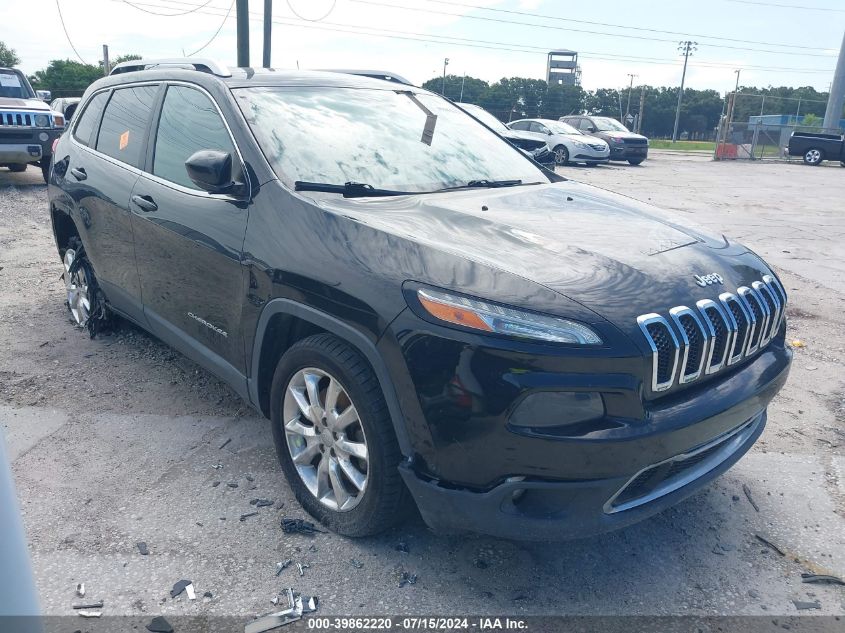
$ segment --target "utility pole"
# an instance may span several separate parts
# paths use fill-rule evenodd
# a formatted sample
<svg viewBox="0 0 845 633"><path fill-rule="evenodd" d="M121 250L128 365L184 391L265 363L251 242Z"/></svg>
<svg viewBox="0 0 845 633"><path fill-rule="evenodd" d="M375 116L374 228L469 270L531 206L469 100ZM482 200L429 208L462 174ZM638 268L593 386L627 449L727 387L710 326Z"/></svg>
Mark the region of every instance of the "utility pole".
<svg viewBox="0 0 845 633"><path fill-rule="evenodd" d="M271 68L271 44L272 22L272 0L264 0L263 29L263 68Z"/></svg>
<svg viewBox="0 0 845 633"><path fill-rule="evenodd" d="M463 103L463 96L465 80L466 76L466 72L464 72L461 84L461 88L460 93L459 102Z"/></svg>
<svg viewBox="0 0 845 633"><path fill-rule="evenodd" d="M629 89L625 114L625 118L627 118L630 112L631 97L633 81L637 75L628 73L630 80L629 85Z"/></svg>
<svg viewBox="0 0 845 633"><path fill-rule="evenodd" d="M645 107L645 92L646 88L643 85L641 92L639 110L635 132L639 135L641 133L643 116Z"/></svg>
<svg viewBox="0 0 845 633"><path fill-rule="evenodd" d="M237 67L250 67L249 54L249 23L248 0L236 0L237 44Z"/></svg>
<svg viewBox="0 0 845 633"><path fill-rule="evenodd" d="M738 91L741 69L735 69L734 72L736 75L736 82L735 89L734 93L736 94Z"/></svg>
<svg viewBox="0 0 845 633"><path fill-rule="evenodd" d="M449 63L449 58L444 58L443 71L442 82L441 95L445 97L446 74L446 69Z"/></svg>
<svg viewBox="0 0 845 633"><path fill-rule="evenodd" d="M107 43L102 45L103 55L103 66L104 76L108 76L110 72L110 68L109 51Z"/></svg>
<svg viewBox="0 0 845 633"><path fill-rule="evenodd" d="M845 101L845 35L843 35L843 39L833 80L831 86L823 124L824 130L835 130L839 128L839 122L842 117L843 104Z"/></svg>
<svg viewBox="0 0 845 633"><path fill-rule="evenodd" d="M685 76L689 57L696 48L697 42L687 40L679 43L679 49L684 55L684 62L682 76L678 98L675 120L674 124L672 142L675 143L677 139L681 105L682 101L685 80Z"/></svg>

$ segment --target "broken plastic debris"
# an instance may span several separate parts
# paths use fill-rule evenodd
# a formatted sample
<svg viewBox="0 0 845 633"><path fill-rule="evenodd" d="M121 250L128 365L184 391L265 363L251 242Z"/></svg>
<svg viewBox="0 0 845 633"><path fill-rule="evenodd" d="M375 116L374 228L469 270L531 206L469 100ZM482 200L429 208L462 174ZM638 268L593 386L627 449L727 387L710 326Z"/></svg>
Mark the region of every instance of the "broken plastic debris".
<svg viewBox="0 0 845 633"><path fill-rule="evenodd" d="M803 601L793 600L793 604L794 604L797 610L804 610L821 609L821 605L819 601L809 602Z"/></svg>
<svg viewBox="0 0 845 633"><path fill-rule="evenodd" d="M272 500L262 499L252 499L249 503L257 508L266 507L272 506L274 502Z"/></svg>
<svg viewBox="0 0 845 633"><path fill-rule="evenodd" d="M80 617L87 618L99 618L103 615L101 611L87 610L78 610L77 613Z"/></svg>
<svg viewBox="0 0 845 633"><path fill-rule="evenodd" d="M276 571L275 576L278 577L282 571L292 564L292 559L287 559L284 561L276 564Z"/></svg>
<svg viewBox="0 0 845 633"><path fill-rule="evenodd" d="M283 594L287 600L288 607L281 611L264 615L245 625L244 633L263 633L299 620L303 614L316 611L318 606L318 598L313 596L302 596L289 589ZM282 601L279 596L271 600L275 605Z"/></svg>
<svg viewBox="0 0 845 633"><path fill-rule="evenodd" d="M805 343L799 339L793 339L790 344L794 348L802 348L807 347Z"/></svg>
<svg viewBox="0 0 845 633"><path fill-rule="evenodd" d="M238 488L238 483L234 482L230 482L226 484L228 485L227 486L231 488Z"/></svg>
<svg viewBox="0 0 845 633"><path fill-rule="evenodd" d="M785 556L786 554L782 549L772 542L759 534L755 534L755 538L756 538L762 543L776 552L781 556Z"/></svg>
<svg viewBox="0 0 845 633"><path fill-rule="evenodd" d="M251 513L246 513L241 515L239 521L244 522L249 518L253 516L256 516L260 513L256 512L249 512Z"/></svg>
<svg viewBox="0 0 845 633"><path fill-rule="evenodd" d="M102 609L104 605L103 601L98 601L98 602L79 604L75 604L71 606L75 610L83 610Z"/></svg>
<svg viewBox="0 0 845 633"><path fill-rule="evenodd" d="M180 580L176 582L170 592L171 598L175 598L183 592L187 586L192 584L192 580Z"/></svg>
<svg viewBox="0 0 845 633"><path fill-rule="evenodd" d="M402 571L399 581L398 587L401 588L407 585L411 585L416 584L418 578L417 574L412 574L406 571Z"/></svg>
<svg viewBox="0 0 845 633"><path fill-rule="evenodd" d="M146 543L147 542L137 542L136 545L138 549L140 554L143 556L147 556L149 553L148 547Z"/></svg>
<svg viewBox="0 0 845 633"><path fill-rule="evenodd" d="M223 468L223 465L220 463L218 463L211 466L213 469L218 470Z"/></svg>
<svg viewBox="0 0 845 633"><path fill-rule="evenodd" d="M193 584L191 583L187 585L186 584L185 591L189 600L195 600L196 596Z"/></svg>
<svg viewBox="0 0 845 633"><path fill-rule="evenodd" d="M300 577L304 576L304 569L307 569L311 566L305 563L298 563L297 565Z"/></svg>
<svg viewBox="0 0 845 633"><path fill-rule="evenodd" d="M835 576L831 575L807 573L802 573L801 575L803 583L813 583L828 584L845 585L845 580Z"/></svg>
<svg viewBox="0 0 845 633"><path fill-rule="evenodd" d="M361 562L356 559L352 559L351 558L350 563L353 567L357 569L361 569L364 566L362 562Z"/></svg>
<svg viewBox="0 0 845 633"><path fill-rule="evenodd" d="M219 486L221 482L219 481L215 481L212 483L212 487L215 488Z"/></svg>
<svg viewBox="0 0 845 633"><path fill-rule="evenodd" d="M301 519L297 519L283 518L281 522L281 526L284 532L288 534L295 533L310 535L320 532L321 533L325 531L319 529L311 522Z"/></svg>
<svg viewBox="0 0 845 633"><path fill-rule="evenodd" d="M221 450L225 447L231 442L231 438L228 438L219 448L219 450Z"/></svg>
<svg viewBox="0 0 845 633"><path fill-rule="evenodd" d="M76 588L76 592L77 596L82 597L84 597L86 592L84 583L79 583Z"/></svg>
<svg viewBox="0 0 845 633"><path fill-rule="evenodd" d="M760 511L759 507L753 498L750 490L747 485L743 484L742 488L745 495L749 502L755 510L755 511L759 512Z"/></svg>
<svg viewBox="0 0 845 633"><path fill-rule="evenodd" d="M152 620L146 627L147 630L153 633L173 633L174 629L164 617L160 616L155 616Z"/></svg>

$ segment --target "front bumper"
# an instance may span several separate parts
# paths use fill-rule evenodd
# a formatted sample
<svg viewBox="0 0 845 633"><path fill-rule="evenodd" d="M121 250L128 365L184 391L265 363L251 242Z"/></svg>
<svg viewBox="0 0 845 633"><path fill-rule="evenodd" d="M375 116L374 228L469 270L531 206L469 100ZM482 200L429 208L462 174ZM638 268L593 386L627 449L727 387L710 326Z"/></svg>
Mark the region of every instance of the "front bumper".
<svg viewBox="0 0 845 633"><path fill-rule="evenodd" d="M611 145L610 160L626 161L629 160L645 160L648 155L648 146L646 145L639 146L623 145Z"/></svg>
<svg viewBox="0 0 845 633"><path fill-rule="evenodd" d="M14 127L6 129L0 129L0 164L10 164L35 162L51 156L53 141L63 133L63 129Z"/></svg>

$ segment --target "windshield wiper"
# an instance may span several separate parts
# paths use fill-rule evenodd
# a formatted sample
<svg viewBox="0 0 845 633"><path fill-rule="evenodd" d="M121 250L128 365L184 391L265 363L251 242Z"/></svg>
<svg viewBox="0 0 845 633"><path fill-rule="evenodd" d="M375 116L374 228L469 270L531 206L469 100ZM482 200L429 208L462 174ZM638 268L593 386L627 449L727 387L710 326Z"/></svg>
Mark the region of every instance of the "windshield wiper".
<svg viewBox="0 0 845 633"><path fill-rule="evenodd" d="M466 185L443 188L436 191L448 191L475 188L497 188L518 186L524 184L523 181L519 179L507 180L498 180L479 179L477 180L469 180ZM525 184L541 184L538 182L526 183Z"/></svg>
<svg viewBox="0 0 845 633"><path fill-rule="evenodd" d="M294 188L297 191L308 191L334 193L341 193L345 198L364 197L413 195L417 192L380 189L375 188L368 184L355 182L347 182L343 185L302 181L295 181Z"/></svg>

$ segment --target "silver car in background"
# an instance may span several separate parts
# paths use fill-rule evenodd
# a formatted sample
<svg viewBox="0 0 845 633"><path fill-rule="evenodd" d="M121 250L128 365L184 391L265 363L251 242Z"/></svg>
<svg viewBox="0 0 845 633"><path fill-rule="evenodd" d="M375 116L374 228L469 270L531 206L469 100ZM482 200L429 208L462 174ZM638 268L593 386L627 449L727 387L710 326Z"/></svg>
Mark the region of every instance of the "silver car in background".
<svg viewBox="0 0 845 633"><path fill-rule="evenodd" d="M538 139L545 140L549 149L555 154L555 161L557 165L564 165L572 163L583 163L590 166L608 162L610 158L610 148L605 141L584 134L566 123L548 119L523 119L507 124L512 129L527 133Z"/></svg>

